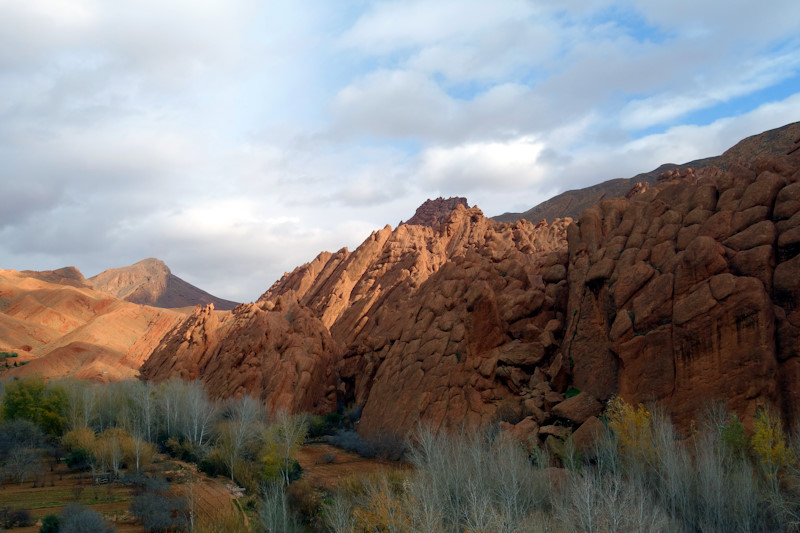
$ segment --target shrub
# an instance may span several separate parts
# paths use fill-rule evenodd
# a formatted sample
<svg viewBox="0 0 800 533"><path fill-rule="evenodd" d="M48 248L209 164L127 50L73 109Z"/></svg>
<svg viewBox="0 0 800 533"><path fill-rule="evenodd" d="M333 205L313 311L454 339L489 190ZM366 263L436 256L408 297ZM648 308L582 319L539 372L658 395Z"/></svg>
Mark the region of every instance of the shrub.
<svg viewBox="0 0 800 533"><path fill-rule="evenodd" d="M82 505L73 503L66 506L62 511L59 520L58 533L111 533L116 531L116 528L107 523L99 513Z"/></svg>
<svg viewBox="0 0 800 533"><path fill-rule="evenodd" d="M299 480L290 484L286 491L287 502L291 511L301 519L303 523L311 524L315 522L317 518L320 505L320 498L318 492L305 480Z"/></svg>
<svg viewBox="0 0 800 533"><path fill-rule="evenodd" d="M224 458L219 450L215 449L212 449L207 456L202 459L198 464L198 469L212 477L219 476L229 476L229 471Z"/></svg>
<svg viewBox="0 0 800 533"><path fill-rule="evenodd" d="M182 498L169 498L162 494L147 492L135 497L130 506L131 514L136 517L147 531L154 532L183 528L188 522L187 518L188 508L186 500Z"/></svg>
<svg viewBox="0 0 800 533"><path fill-rule="evenodd" d="M10 529L16 527L27 527L33 524L31 517L28 511L23 509L13 509L10 507L0 507L0 527Z"/></svg>
<svg viewBox="0 0 800 533"><path fill-rule="evenodd" d="M88 451L82 448L77 448L68 453L65 459L67 466L72 470L81 471L85 471L89 470L93 457Z"/></svg>
<svg viewBox="0 0 800 533"><path fill-rule="evenodd" d="M53 514L48 514L42 518L42 525L40 526L39 533L59 533L60 521L58 516Z"/></svg>

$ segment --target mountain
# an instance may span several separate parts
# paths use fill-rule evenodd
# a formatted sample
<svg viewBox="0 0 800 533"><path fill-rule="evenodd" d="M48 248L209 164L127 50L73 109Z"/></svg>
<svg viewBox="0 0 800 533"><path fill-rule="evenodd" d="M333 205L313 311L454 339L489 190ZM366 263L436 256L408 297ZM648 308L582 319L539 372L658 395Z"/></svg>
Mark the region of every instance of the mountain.
<svg viewBox="0 0 800 533"><path fill-rule="evenodd" d="M409 433L421 421L436 427L480 426L495 421L524 439L541 442L570 433L585 435L595 426L604 402L616 394L633 403L657 401L667 409L679 427L687 431L711 401L721 400L751 428L756 410L767 406L791 420L800 415L800 151L782 141L785 131L773 141L784 145L776 155L765 137L748 140L758 149L734 147L735 160L720 166L670 170L624 197L606 198L582 212L578 218L534 224L526 220L505 223L485 218L479 209L457 205L440 224L388 226L370 235L355 251L324 252L274 283L256 303L243 305L224 317L209 308L198 310L166 336L140 370L144 377L158 381L177 375L203 378L215 395L260 394L271 406L322 412L349 404L364 409L358 432L378 438Z"/></svg>
<svg viewBox="0 0 800 533"><path fill-rule="evenodd" d="M753 161L757 158L783 154L795 146L794 142L800 135L800 121L746 138L719 156L696 160L679 165L673 164L663 164L656 169L630 178L617 178L584 188L561 193L522 213L506 213L492 218L502 222L512 222L523 218L534 222L565 217L577 218L582 211L595 205L604 199L624 196L639 184L647 186L655 184L658 176L672 170L681 171L691 168L695 170L711 166L726 169L739 160Z"/></svg>
<svg viewBox="0 0 800 533"><path fill-rule="evenodd" d="M141 363L148 357L163 335L178 325L186 315L182 312L139 305L123 301L84 286L82 275L74 267L44 272L0 270L0 351L18 354L0 361L0 374L14 376L37 374L45 378L70 377L100 381L118 380L135 376Z"/></svg>
<svg viewBox="0 0 800 533"><path fill-rule="evenodd" d="M218 310L231 310L239 303L218 298L186 282L172 273L165 263L157 259L149 258L128 267L109 269L87 280L90 285L97 290L105 292L125 301L162 308L178 308L213 303Z"/></svg>

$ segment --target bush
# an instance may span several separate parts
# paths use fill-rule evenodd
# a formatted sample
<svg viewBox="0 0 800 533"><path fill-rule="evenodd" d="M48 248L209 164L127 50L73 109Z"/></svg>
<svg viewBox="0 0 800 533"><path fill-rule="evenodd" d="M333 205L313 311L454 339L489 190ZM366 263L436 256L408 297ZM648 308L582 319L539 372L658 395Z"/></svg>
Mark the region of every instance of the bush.
<svg viewBox="0 0 800 533"><path fill-rule="evenodd" d="M328 443L346 450L355 452L363 457L370 458L375 457L376 453L372 446L363 440L359 434L354 430L340 430L333 435L327 436L323 439Z"/></svg>
<svg viewBox="0 0 800 533"><path fill-rule="evenodd" d="M53 514L49 514L42 518L42 525L40 526L39 533L59 533L60 521L58 516Z"/></svg>
<svg viewBox="0 0 800 533"><path fill-rule="evenodd" d="M92 455L86 450L82 448L71 450L66 456L65 461L68 467L72 470L81 471L85 471L89 470L92 460Z"/></svg>
<svg viewBox="0 0 800 533"><path fill-rule="evenodd" d="M63 509L59 518L58 533L111 533L116 531L116 528L106 522L106 520L97 512L82 505L73 503L68 505Z"/></svg>
<svg viewBox="0 0 800 533"><path fill-rule="evenodd" d="M182 498L169 498L161 494L152 493L148 492L135 497L130 506L131 514L136 517L147 531L154 532L183 528L187 524L188 506L186 500Z"/></svg>
<svg viewBox="0 0 800 533"><path fill-rule="evenodd" d="M177 458L186 462L199 463L206 455L206 450L195 443L187 440L180 440L174 437L167 439L165 444L165 448L168 454L175 458Z"/></svg>
<svg viewBox="0 0 800 533"><path fill-rule="evenodd" d="M27 527L33 524L31 517L28 511L23 509L13 509L10 507L0 507L0 526L4 528L9 529L16 527Z"/></svg>
<svg viewBox="0 0 800 533"><path fill-rule="evenodd" d="M317 416L311 417L309 422L308 437L312 439L317 439L327 435L333 435L336 431L346 429L352 428L352 423L346 416L336 413L329 413L324 416Z"/></svg>
<svg viewBox="0 0 800 533"><path fill-rule="evenodd" d="M318 492L305 480L299 480L290 484L286 491L287 502L290 509L303 523L312 524L317 521L321 502Z"/></svg>
<svg viewBox="0 0 800 533"><path fill-rule="evenodd" d="M198 463L198 469L203 472L212 477L219 476L229 476L229 470L221 453L216 449L214 449Z"/></svg>

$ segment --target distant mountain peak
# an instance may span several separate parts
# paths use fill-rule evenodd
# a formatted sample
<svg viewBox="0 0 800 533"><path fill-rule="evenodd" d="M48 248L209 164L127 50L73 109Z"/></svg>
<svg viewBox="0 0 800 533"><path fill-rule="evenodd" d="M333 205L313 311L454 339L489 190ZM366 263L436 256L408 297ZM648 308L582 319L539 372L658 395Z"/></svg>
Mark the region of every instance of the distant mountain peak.
<svg viewBox="0 0 800 533"><path fill-rule="evenodd" d="M205 305L212 303L219 310L231 310L239 303L219 298L204 291L175 276L164 262L155 258L148 258L127 267L109 269L87 280L95 289L130 302L158 307L169 308L187 307L200 304Z"/></svg>

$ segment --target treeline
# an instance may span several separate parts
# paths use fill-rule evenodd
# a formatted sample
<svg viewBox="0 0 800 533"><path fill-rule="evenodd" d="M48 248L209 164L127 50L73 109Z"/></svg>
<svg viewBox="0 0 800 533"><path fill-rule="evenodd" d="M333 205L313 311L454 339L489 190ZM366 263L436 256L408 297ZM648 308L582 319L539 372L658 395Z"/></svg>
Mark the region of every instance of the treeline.
<svg viewBox="0 0 800 533"><path fill-rule="evenodd" d="M223 475L246 490L245 504L257 511L262 487L272 484L284 486L299 477L301 470L293 454L306 437L311 418L305 415L291 416L285 412L267 413L263 403L249 396L212 402L201 383L176 379L156 385L149 382L131 381L99 385L75 380L44 381L31 378L0 382L0 481L12 483L34 482L43 472L43 457L63 459L71 469L90 473L93 479L114 480L144 487L151 484L147 472L157 452L165 452L178 459L197 464L199 469L211 475ZM163 520L148 531L194 529L192 501L170 503L171 508L163 511L176 520ZM167 501L163 494L143 489L130 511L145 518L155 509L144 504ZM67 516L71 520L80 514L73 511ZM322 419L313 419L318 429Z"/></svg>
<svg viewBox="0 0 800 533"><path fill-rule="evenodd" d="M593 447L581 454L569 435L544 449L519 443L496 425L479 432L437 433L422 427L404 445L410 466L366 477L343 479L336 491L324 494L299 478L301 471L293 458L297 448L310 434L316 438L343 428L332 440L369 454L377 453L352 431L352 417L334 413L322 418L266 412L263 403L251 397L212 402L200 382L171 381L157 385L138 381L96 386L85 382L21 380L1 384L0 461L5 482L21 482L34 478L41 453L62 454L73 468L111 475L140 488L131 510L149 530L208 530L194 522L190 498L181 503L146 473L157 450L196 464L207 473L224 475L248 490L242 506L252 511L251 527L268 532L332 531L336 533L409 532L437 533L608 532L775 532L800 530L800 438L787 436L779 420L766 410L759 411L750 433L736 417L715 404L686 436L678 433L664 412L615 400L609 402ZM234 515L216 530L235 531L244 527ZM91 519L72 509L63 520ZM155 515L179 520L146 523ZM382 449L397 451L396 442Z"/></svg>

